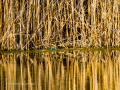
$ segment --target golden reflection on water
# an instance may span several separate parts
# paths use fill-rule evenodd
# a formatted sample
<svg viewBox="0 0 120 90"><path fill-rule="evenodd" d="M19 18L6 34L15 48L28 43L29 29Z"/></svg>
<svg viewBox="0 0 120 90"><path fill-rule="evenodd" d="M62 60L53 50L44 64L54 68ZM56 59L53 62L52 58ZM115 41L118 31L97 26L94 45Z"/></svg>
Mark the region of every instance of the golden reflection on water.
<svg viewBox="0 0 120 90"><path fill-rule="evenodd" d="M103 51L87 52L73 51L71 52L56 52L48 53L50 52L40 53L5 53L0 54L0 90L119 90L120 88L120 51L111 51L101 52Z"/></svg>

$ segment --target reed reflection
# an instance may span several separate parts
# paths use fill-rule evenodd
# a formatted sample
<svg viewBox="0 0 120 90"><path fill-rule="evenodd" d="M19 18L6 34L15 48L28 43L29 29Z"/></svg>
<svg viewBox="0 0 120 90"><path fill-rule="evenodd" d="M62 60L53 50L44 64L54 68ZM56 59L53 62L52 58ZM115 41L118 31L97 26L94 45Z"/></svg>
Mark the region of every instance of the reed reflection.
<svg viewBox="0 0 120 90"><path fill-rule="evenodd" d="M111 51L101 52L103 51L87 52L74 51L70 52L56 52L48 53L50 52L40 53L12 53L8 54L4 53L0 54L0 90L77 90L75 89L82 90L119 90L120 86L120 51Z"/></svg>

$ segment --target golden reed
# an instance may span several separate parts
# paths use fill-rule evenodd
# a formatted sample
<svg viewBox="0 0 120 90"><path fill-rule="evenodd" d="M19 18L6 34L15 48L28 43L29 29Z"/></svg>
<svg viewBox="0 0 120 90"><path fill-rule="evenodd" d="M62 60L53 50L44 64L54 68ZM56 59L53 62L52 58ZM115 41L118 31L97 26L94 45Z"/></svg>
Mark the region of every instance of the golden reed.
<svg viewBox="0 0 120 90"><path fill-rule="evenodd" d="M120 43L120 0L81 0L29 0L0 0L0 49L3 50L7 49L8 50L18 49L22 50L26 49L28 50L32 48L47 48L53 46L69 48L70 47L74 48L75 47L105 47L109 48L114 46L119 47Z"/></svg>

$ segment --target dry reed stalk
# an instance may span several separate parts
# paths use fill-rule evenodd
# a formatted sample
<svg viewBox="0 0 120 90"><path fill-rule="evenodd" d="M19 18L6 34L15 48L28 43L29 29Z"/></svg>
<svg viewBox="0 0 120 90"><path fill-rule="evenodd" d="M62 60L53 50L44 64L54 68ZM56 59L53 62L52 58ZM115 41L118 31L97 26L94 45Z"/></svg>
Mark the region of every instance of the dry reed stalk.
<svg viewBox="0 0 120 90"><path fill-rule="evenodd" d="M28 9L30 7L30 3L28 1L27 3L27 11L26 16L28 21L27 22L27 41L28 41L30 36L29 35L30 24L30 20L31 16L30 17L31 13L31 11L32 10ZM26 49L29 50L29 41L27 46L26 44ZM30 0L30 2L31 2L31 1Z"/></svg>
<svg viewBox="0 0 120 90"><path fill-rule="evenodd" d="M0 38L2 35L2 17L3 19L2 14L2 4L3 4L2 0L0 0Z"/></svg>
<svg viewBox="0 0 120 90"><path fill-rule="evenodd" d="M119 46L120 39L119 32L120 26L119 21L120 12L119 7L120 3L119 0L114 0L114 2L110 0L108 1L105 0L101 2L100 0L85 0L81 1L77 0L65 0L67 1L59 0L50 0L52 1L46 0L40 0L42 1L37 0L33 0L33 1L29 0L25 1L26 0L11 0L9 3L9 0L5 0L3 3L3 0L0 0L1 4L0 5L0 15L1 13L0 20L0 36L2 37L0 40L1 46L0 44L1 49L8 49L8 50L21 48L21 50L25 49L29 50L31 48L35 48L36 46L40 48L39 46L45 46L46 43L48 48L52 45L58 46L62 44L67 47L72 43L72 47L91 47L89 46L100 47L104 46L108 48L110 47L108 46ZM61 40L65 39L66 38L67 39L63 42ZM55 41L60 41L59 43Z"/></svg>

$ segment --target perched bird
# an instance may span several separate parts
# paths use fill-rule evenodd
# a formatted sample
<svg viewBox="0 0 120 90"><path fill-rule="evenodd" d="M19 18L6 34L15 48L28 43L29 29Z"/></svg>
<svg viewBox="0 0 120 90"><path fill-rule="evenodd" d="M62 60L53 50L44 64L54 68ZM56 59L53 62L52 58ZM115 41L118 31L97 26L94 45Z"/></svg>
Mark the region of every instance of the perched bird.
<svg viewBox="0 0 120 90"><path fill-rule="evenodd" d="M50 50L51 50L55 49L55 45L54 47L51 47Z"/></svg>
<svg viewBox="0 0 120 90"><path fill-rule="evenodd" d="M50 49L51 50L53 50L52 46Z"/></svg>

